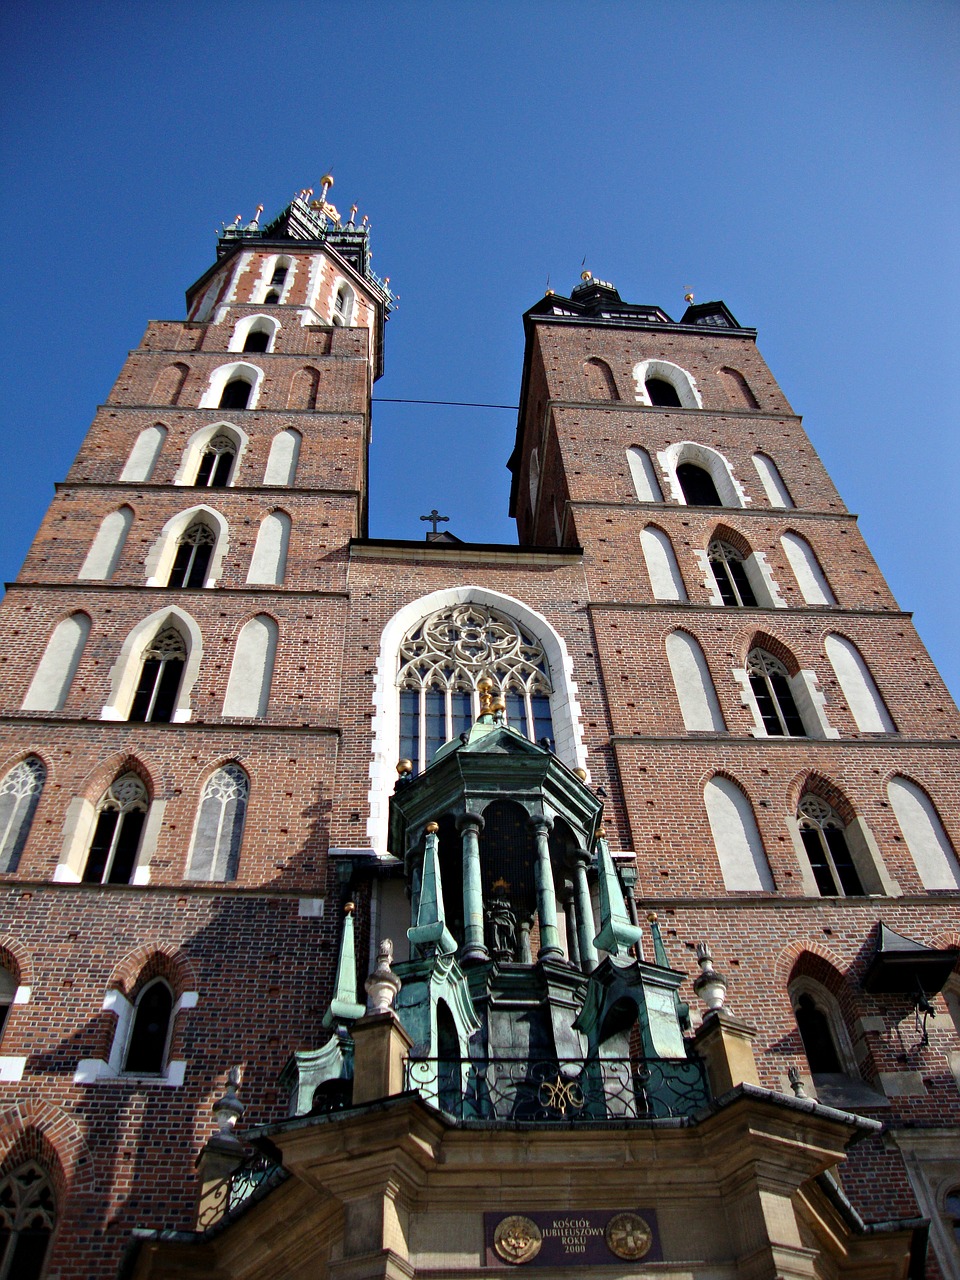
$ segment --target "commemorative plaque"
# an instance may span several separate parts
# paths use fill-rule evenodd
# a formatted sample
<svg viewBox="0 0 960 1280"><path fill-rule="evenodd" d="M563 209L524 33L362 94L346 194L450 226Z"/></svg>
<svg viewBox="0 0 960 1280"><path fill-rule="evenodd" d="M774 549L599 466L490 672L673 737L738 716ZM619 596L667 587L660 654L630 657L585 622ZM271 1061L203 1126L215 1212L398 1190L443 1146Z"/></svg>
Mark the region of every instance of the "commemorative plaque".
<svg viewBox="0 0 960 1280"><path fill-rule="evenodd" d="M662 1261L656 1213L652 1208L571 1211L567 1212L485 1213L484 1218L486 1248L485 1265L501 1267L505 1264L514 1266L619 1265L625 1260Z"/></svg>

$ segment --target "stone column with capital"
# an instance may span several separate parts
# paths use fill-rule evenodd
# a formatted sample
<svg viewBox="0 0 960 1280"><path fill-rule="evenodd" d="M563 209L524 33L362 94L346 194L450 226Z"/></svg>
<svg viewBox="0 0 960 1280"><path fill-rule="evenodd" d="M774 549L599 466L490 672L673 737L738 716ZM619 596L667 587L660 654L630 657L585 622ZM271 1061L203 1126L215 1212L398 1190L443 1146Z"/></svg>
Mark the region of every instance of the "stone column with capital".
<svg viewBox="0 0 960 1280"><path fill-rule="evenodd" d="M549 846L549 834L552 824L549 819L544 816L535 818L531 822L535 835L536 845L535 875L540 937L540 946L537 959L563 958L557 922L557 912L556 895Z"/></svg>
<svg viewBox="0 0 960 1280"><path fill-rule="evenodd" d="M598 964L598 955L594 942L596 927L587 875L589 856L585 850L581 850L574 864L574 870L576 894L576 916L579 945L581 970L588 975Z"/></svg>
<svg viewBox="0 0 960 1280"><path fill-rule="evenodd" d="M464 914L464 941L460 957L464 963L488 961L489 955L484 938L483 899L479 847L479 835L483 828L483 819L479 815L467 813L457 821L462 835L463 900Z"/></svg>

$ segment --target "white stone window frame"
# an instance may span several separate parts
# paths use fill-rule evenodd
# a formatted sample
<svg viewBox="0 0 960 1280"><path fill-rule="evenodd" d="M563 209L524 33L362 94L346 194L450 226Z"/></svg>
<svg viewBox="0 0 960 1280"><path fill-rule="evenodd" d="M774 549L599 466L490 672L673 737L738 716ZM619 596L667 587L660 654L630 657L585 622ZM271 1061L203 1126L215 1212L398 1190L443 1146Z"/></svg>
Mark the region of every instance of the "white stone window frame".
<svg viewBox="0 0 960 1280"><path fill-rule="evenodd" d="M152 638L168 626L177 626L184 636L187 648L187 658L171 723L184 723L191 719L190 695L198 677L203 648L200 628L191 615L178 606L167 606L153 613L134 626L124 640L117 658L109 673L110 689L109 699L100 712L100 720L126 721L136 692L142 666L142 656Z"/></svg>
<svg viewBox="0 0 960 1280"><path fill-rule="evenodd" d="M80 883L103 800L110 786L126 773L134 771L131 763L127 763L118 770L108 786L95 801L85 796L77 796L68 804L64 820L61 854L53 876L54 883ZM156 798L150 785L146 783L148 806L137 855L129 883L135 886L150 884L150 862L156 850L162 830L166 801Z"/></svg>
<svg viewBox="0 0 960 1280"><path fill-rule="evenodd" d="M235 484L240 468L243 455L249 443L249 437L243 429L230 421L219 421L200 428L192 433L185 444L180 465L173 478L173 484L184 487L194 487L201 459L208 443L218 434L222 433L231 437L236 445L236 456L227 488Z"/></svg>
<svg viewBox="0 0 960 1280"><path fill-rule="evenodd" d="M787 603L783 597L770 569L766 553L753 550L745 556L721 535L712 537L706 550L697 549L694 553L702 573L702 584L708 594L710 606L725 607L711 562L710 549L717 542L741 561L759 608L787 608Z"/></svg>
<svg viewBox="0 0 960 1280"><path fill-rule="evenodd" d="M170 982L161 975L145 984L137 994L136 1000L131 1001L117 989L108 990L103 1000L102 1009L115 1015L117 1021L108 1059L95 1058L80 1060L74 1073L73 1082L79 1085L95 1085L117 1081L132 1082L141 1087L153 1085L158 1087L179 1088L184 1085L187 1060L168 1058L175 1021L180 1011L196 1008L199 1003L199 992L189 990L177 996ZM159 1074L141 1074L124 1072L122 1068L126 1056L135 1015L137 1001L155 981L165 981L174 996L164 1054L164 1071Z"/></svg>
<svg viewBox="0 0 960 1280"><path fill-rule="evenodd" d="M866 897L897 897L902 895L901 886L889 874L872 830L861 815L857 814L845 824L841 814L815 791L806 791L798 803L798 812L786 815L786 822L800 873L804 896L824 899L815 878L806 847L803 841L798 813L800 806L808 795L813 795L823 804L832 809L841 824L851 857ZM834 870L834 876L840 892L836 895L828 895L825 900L846 896Z"/></svg>
<svg viewBox="0 0 960 1280"><path fill-rule="evenodd" d="M839 731L830 724L826 714L826 697L820 685L816 672L811 669L801 669L793 676L784 668L794 701L806 731L805 736L813 739L832 740L840 737ZM757 700L752 687L747 668L733 668L733 676L741 688L741 704L749 709L754 720L754 725L750 730L751 736L759 738L771 738L765 727ZM751 654L754 649L763 646L751 646Z"/></svg>
<svg viewBox="0 0 960 1280"><path fill-rule="evenodd" d="M210 528L215 538L215 543L202 589L209 589L216 586L222 574L224 560L229 548L229 526L225 518L213 508L205 504L199 504L171 517L163 527L160 534L145 557L146 586L153 588L166 588L182 537L194 523L203 523Z"/></svg>
<svg viewBox="0 0 960 1280"><path fill-rule="evenodd" d="M232 353L243 353L244 344L252 331L269 333L269 338L266 351L258 354L268 354L273 352L277 336L282 326L276 318L263 314L254 314L243 317L237 321L232 335L228 344L227 350Z"/></svg>
<svg viewBox="0 0 960 1280"><path fill-rule="evenodd" d="M221 398L226 384L236 378L242 378L251 384L250 396L244 409L231 412L249 412L257 407L265 372L258 366L246 360L239 360L216 368L209 375L207 390L203 394L198 405L198 409L219 409Z"/></svg>
<svg viewBox="0 0 960 1280"><path fill-rule="evenodd" d="M281 305L285 302L296 275L298 260L289 254L277 253L265 259L260 272L251 289L248 301L248 305ZM276 288L271 282L278 266L285 266L287 270L282 286L278 291L280 296L278 303L266 304L266 296ZM227 301L233 300L235 296L235 288L228 297Z"/></svg>
<svg viewBox="0 0 960 1280"><path fill-rule="evenodd" d="M338 275L333 281L330 324L336 327L354 327L357 308L357 294L352 284L343 275ZM341 307L337 306L341 294L341 290L345 299L345 305Z"/></svg>
<svg viewBox="0 0 960 1280"><path fill-rule="evenodd" d="M647 380L656 378L666 382L673 386L680 401L680 407L688 409L703 409L702 399L693 375L675 363L661 359L652 358L638 362L634 367L632 373L635 383L635 399L637 403L651 407L661 407L652 405L645 385Z"/></svg>
<svg viewBox="0 0 960 1280"><path fill-rule="evenodd" d="M674 501L680 505L688 505L677 475L677 468L684 463L692 463L701 467L711 475L723 508L746 508L752 504L752 500L734 475L731 464L719 451L694 441L684 440L676 442L657 454L657 460L666 484L661 483L661 489Z"/></svg>
<svg viewBox="0 0 960 1280"><path fill-rule="evenodd" d="M0 1083L16 1083L22 1080L27 1060L27 1055L0 1054ZM6 1021L3 1028L4 1033L9 1025L10 1014L15 1006L21 1006L29 1004L32 998L32 987L21 983L17 978L17 984L13 992Z"/></svg>
<svg viewBox="0 0 960 1280"><path fill-rule="evenodd" d="M386 853L389 796L395 787L400 725L400 690L397 684L397 661L400 643L410 629L436 611L462 603L484 604L507 614L539 641L545 651L553 690L550 701L556 755L571 767L587 768L587 751L584 741L582 717L572 659L563 638L544 616L514 597L473 584L442 589L416 599L403 606L384 627L376 663L373 694L374 712L367 832L371 847L380 854Z"/></svg>

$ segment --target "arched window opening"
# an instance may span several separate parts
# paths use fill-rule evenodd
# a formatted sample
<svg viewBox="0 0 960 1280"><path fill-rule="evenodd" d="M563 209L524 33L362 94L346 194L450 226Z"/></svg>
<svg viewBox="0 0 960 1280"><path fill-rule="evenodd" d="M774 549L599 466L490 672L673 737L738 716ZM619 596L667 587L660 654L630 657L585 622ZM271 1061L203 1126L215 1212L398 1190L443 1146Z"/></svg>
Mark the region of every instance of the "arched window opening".
<svg viewBox="0 0 960 1280"><path fill-rule="evenodd" d="M315 367L305 367L297 372L292 379L288 400L288 408L294 410L312 410L316 408L320 374Z"/></svg>
<svg viewBox="0 0 960 1280"><path fill-rule="evenodd" d="M400 755L413 761L415 773L425 768L441 745L469 729L480 711L476 682L486 674L505 696L507 724L534 741L553 737L550 697L552 691L546 657L541 643L503 612L475 601L441 609L409 631L400 646L398 684L400 691Z"/></svg>
<svg viewBox="0 0 960 1280"><path fill-rule="evenodd" d="M231 763L221 767L208 779L201 797L188 872L188 879L229 881L236 878L249 789L249 777L239 765Z"/></svg>
<svg viewBox="0 0 960 1280"><path fill-rule="evenodd" d="M241 410L246 409L252 392L252 384L243 377L234 377L225 383L218 407L222 409Z"/></svg>
<svg viewBox="0 0 960 1280"><path fill-rule="evenodd" d="M109 513L104 517L78 574L78 579L107 581L112 577L120 558L127 535L133 519L133 510L125 505L114 511Z"/></svg>
<svg viewBox="0 0 960 1280"><path fill-rule="evenodd" d="M724 605L734 607L755 607L757 602L753 589L747 576L743 555L732 546L724 541L718 539L711 542L708 547L708 559Z"/></svg>
<svg viewBox="0 0 960 1280"><path fill-rule="evenodd" d="M228 487L237 453L237 442L224 432L219 432L210 439L201 456L194 487L217 488Z"/></svg>
<svg viewBox="0 0 960 1280"><path fill-rule="evenodd" d="M269 351L272 333L264 329L251 329L248 333L242 348L242 352L253 352L260 353Z"/></svg>
<svg viewBox="0 0 960 1280"><path fill-rule="evenodd" d="M130 882L136 861L149 804L146 786L134 772L129 772L114 780L97 807L97 821L82 877L84 883L125 884Z"/></svg>
<svg viewBox="0 0 960 1280"><path fill-rule="evenodd" d="M748 655L746 669L766 733L771 736L806 736L806 730L793 696L788 671L781 661L762 649L755 649Z"/></svg>
<svg viewBox="0 0 960 1280"><path fill-rule="evenodd" d="M52 634L23 701L22 709L40 711L60 711L65 704L90 631L91 621L85 613L77 612L59 623Z"/></svg>
<svg viewBox="0 0 960 1280"><path fill-rule="evenodd" d="M187 656L187 648L183 637L177 629L171 626L160 631L143 653L141 675L127 720L137 722L169 722L175 709Z"/></svg>
<svg viewBox="0 0 960 1280"><path fill-rule="evenodd" d="M744 375L737 370L728 367L724 367L719 370L719 376L730 403L739 408L758 409L759 404Z"/></svg>
<svg viewBox="0 0 960 1280"><path fill-rule="evenodd" d="M845 637L832 633L825 637L824 646L850 711L859 731L867 733L895 733L895 726L886 708L881 695L859 650Z"/></svg>
<svg viewBox="0 0 960 1280"><path fill-rule="evenodd" d="M813 995L805 991L796 1002L795 1015L805 1053L812 1075L843 1073L843 1067L833 1035L828 1015L817 1005Z"/></svg>
<svg viewBox="0 0 960 1280"><path fill-rule="evenodd" d="M201 588L205 585L212 555L216 542L216 533L205 522L197 521L190 525L179 538L176 554L167 583L168 587L177 588Z"/></svg>
<svg viewBox="0 0 960 1280"><path fill-rule="evenodd" d="M11 873L16 871L22 851L29 835L33 819L46 778L46 766L37 756L29 756L12 767L0 783L0 872Z"/></svg>
<svg viewBox="0 0 960 1280"><path fill-rule="evenodd" d="M56 1223L56 1205L49 1178L37 1162L30 1161L0 1180L0 1280L39 1280L43 1272L49 1246Z"/></svg>
<svg viewBox="0 0 960 1280"><path fill-rule="evenodd" d="M158 978L146 985L137 998L133 1020L122 1071L129 1074L146 1075L161 1075L164 1069L173 1008L173 995L166 981Z"/></svg>
<svg viewBox="0 0 960 1280"><path fill-rule="evenodd" d="M276 435L272 441L264 478L264 485L288 486L294 484L302 438L299 432L292 428L287 428Z"/></svg>
<svg viewBox="0 0 960 1280"><path fill-rule="evenodd" d="M142 482L150 479L167 435L166 428L160 424L155 424L141 431L132 449L119 478L121 482Z"/></svg>
<svg viewBox="0 0 960 1280"><path fill-rule="evenodd" d="M333 324L337 326L349 326L352 321L354 305L354 295L352 289L345 282L341 282L336 293L333 312Z"/></svg>
<svg viewBox="0 0 960 1280"><path fill-rule="evenodd" d="M267 713L278 638L278 627L276 621L267 615L258 615L246 623L238 636L223 706L223 715L231 717L263 717Z"/></svg>
<svg viewBox="0 0 960 1280"><path fill-rule="evenodd" d="M676 469L677 479L687 505L702 506L723 506L713 478L708 471L694 463L685 462L678 465Z"/></svg>
<svg viewBox="0 0 960 1280"><path fill-rule="evenodd" d="M284 286L289 269L288 265L280 261L275 268L270 283L271 288L281 291Z"/></svg>
<svg viewBox="0 0 960 1280"><path fill-rule="evenodd" d="M943 1216L952 1242L960 1249L960 1184L948 1190L945 1196Z"/></svg>
<svg viewBox="0 0 960 1280"><path fill-rule="evenodd" d="M645 388L651 406L670 407L683 407L677 390L671 382L658 377L651 377L645 381Z"/></svg>
<svg viewBox="0 0 960 1280"><path fill-rule="evenodd" d="M264 304L269 305L279 304L280 300L280 294L275 290L270 290L267 294L264 300Z"/></svg>
<svg viewBox="0 0 960 1280"><path fill-rule="evenodd" d="M806 794L798 805L797 818L803 843L820 893L824 896L862 896L864 892L845 834L846 825L836 810L815 794Z"/></svg>
<svg viewBox="0 0 960 1280"><path fill-rule="evenodd" d="M455 1116L459 1111L462 1092L461 1082L460 1044L453 1015L445 1001L438 1001L436 1008L438 1075L438 1102L441 1109Z"/></svg>
<svg viewBox="0 0 960 1280"><path fill-rule="evenodd" d="M157 405L174 405L178 402L189 371L187 365L183 363L176 363L162 370L155 384L152 402Z"/></svg>
<svg viewBox="0 0 960 1280"><path fill-rule="evenodd" d="M261 521L247 578L247 583L277 585L283 584L292 523L288 513L274 510Z"/></svg>

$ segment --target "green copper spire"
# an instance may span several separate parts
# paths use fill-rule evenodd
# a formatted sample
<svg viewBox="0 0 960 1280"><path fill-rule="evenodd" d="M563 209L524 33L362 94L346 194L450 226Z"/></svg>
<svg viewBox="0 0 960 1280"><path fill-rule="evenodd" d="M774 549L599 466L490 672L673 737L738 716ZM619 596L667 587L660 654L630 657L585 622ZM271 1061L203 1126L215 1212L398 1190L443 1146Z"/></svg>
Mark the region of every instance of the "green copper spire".
<svg viewBox="0 0 960 1280"><path fill-rule="evenodd" d="M437 822L429 822L426 828L424 857L416 925L406 931L410 942L424 954L451 954L456 951L457 943L446 926L438 853Z"/></svg>
<svg viewBox="0 0 960 1280"><path fill-rule="evenodd" d="M595 945L615 957L628 955L630 947L638 942L643 930L630 922L624 905L623 894L617 873L601 826L597 834L601 927L594 940Z"/></svg>
<svg viewBox="0 0 960 1280"><path fill-rule="evenodd" d="M323 1018L323 1025L329 1027L339 1023L353 1021L363 1016L366 1006L357 1001L356 961L354 929L354 902L347 902L344 908L345 913L336 974L334 995Z"/></svg>

